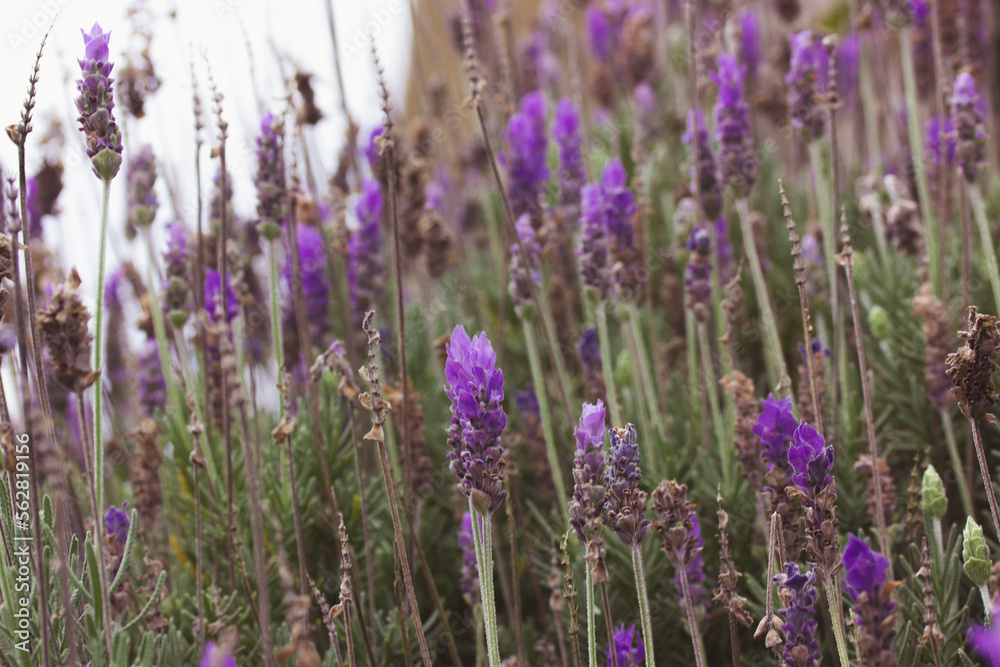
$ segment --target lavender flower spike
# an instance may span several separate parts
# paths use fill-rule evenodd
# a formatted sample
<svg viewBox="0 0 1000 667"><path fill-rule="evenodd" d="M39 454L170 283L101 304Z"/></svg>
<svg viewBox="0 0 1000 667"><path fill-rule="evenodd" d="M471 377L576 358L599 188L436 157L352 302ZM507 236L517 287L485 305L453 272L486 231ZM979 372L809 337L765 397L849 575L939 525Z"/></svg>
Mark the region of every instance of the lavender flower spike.
<svg viewBox="0 0 1000 667"><path fill-rule="evenodd" d="M642 664L645 659L645 649L640 635L634 625L627 628L623 624L614 630L613 644L606 647L607 666L611 667L614 663L612 657L612 650L616 653L615 657L618 667L636 667Z"/></svg>
<svg viewBox="0 0 1000 667"><path fill-rule="evenodd" d="M546 108L542 92L534 91L521 98L519 111L513 114L508 122L508 132L509 154L506 159L509 176L509 195L511 207L514 215L519 216L525 213L536 214L539 207L538 199L542 185L550 176L546 160L547 142L545 122Z"/></svg>
<svg viewBox="0 0 1000 667"><path fill-rule="evenodd" d="M705 322L711 311L711 285L712 255L711 236L705 228L700 226L693 229L687 246L691 252L686 267L686 274L684 282L687 294L687 307L691 309L696 319L700 322Z"/></svg>
<svg viewBox="0 0 1000 667"><path fill-rule="evenodd" d="M970 73L961 71L956 78L952 98L952 121L957 137L956 141L959 166L967 182L974 183L980 165L985 161L985 147L986 135L983 123L982 103L974 79Z"/></svg>
<svg viewBox="0 0 1000 667"><path fill-rule="evenodd" d="M128 194L128 218L130 223L141 228L148 228L154 220L158 206L155 190L155 184L157 176L155 159L152 148L149 144L143 144L130 160L127 172Z"/></svg>
<svg viewBox="0 0 1000 667"><path fill-rule="evenodd" d="M592 292L597 302L604 302L611 294L611 266L613 262L610 253L610 240L607 227L603 194L598 184L588 184L581 189L581 229L580 244L576 252L581 283L585 291Z"/></svg>
<svg viewBox="0 0 1000 667"><path fill-rule="evenodd" d="M82 31L85 44L85 58L78 61L81 69L81 77L77 82L78 95L76 102L81 130L85 135L88 155L91 159L95 174L103 180L110 181L118 172L122 159L121 133L113 116L114 101L112 85L114 81L110 76L113 66L109 61L109 46L110 32L105 33L96 22L88 33Z"/></svg>
<svg viewBox="0 0 1000 667"><path fill-rule="evenodd" d="M723 184L734 186L742 194L748 194L755 181L756 161L751 139L748 109L743 97L743 83L747 69L747 65L740 65L733 55L723 54L718 57L718 71L710 74L710 78L719 88L718 102L713 110L716 124L715 138L719 145L718 164L719 176Z"/></svg>
<svg viewBox="0 0 1000 667"><path fill-rule="evenodd" d="M599 400L594 404L584 403L578 426L575 430L576 447L573 472L574 486L573 498L569 503L570 522L580 540L586 545L595 540L600 538L603 533L604 510L606 501L603 479L605 474L605 462L602 451L606 435L605 426L605 405Z"/></svg>
<svg viewBox="0 0 1000 667"><path fill-rule="evenodd" d="M851 534L843 554L845 588L853 601L860 638L859 644L862 664L877 665L896 665L893 641L895 634L895 604L892 599L893 582L886 580L890 562L886 557L872 550L868 544Z"/></svg>
<svg viewBox="0 0 1000 667"><path fill-rule="evenodd" d="M267 239L276 239L287 216L288 206L283 155L283 119L279 116L275 116L269 111L265 111L262 116L259 135L256 140L257 158L257 171L254 177L258 197L257 212L261 234Z"/></svg>
<svg viewBox="0 0 1000 667"><path fill-rule="evenodd" d="M139 402L143 409L143 414L147 416L153 416L156 410L165 408L167 396L167 389L157 344L155 338L148 338L139 357L137 380L139 387Z"/></svg>
<svg viewBox="0 0 1000 667"><path fill-rule="evenodd" d="M479 582L479 574L474 545L472 515L468 512L464 512L461 526L458 536L458 543L462 553L461 578L460 584L462 595L471 608L481 603L481 594Z"/></svg>
<svg viewBox="0 0 1000 667"><path fill-rule="evenodd" d="M329 317L330 287L326 272L326 256L324 250L324 240L322 232L315 227L305 224L297 224L296 229L297 245L299 253L299 266L306 316L310 326L310 340L317 345L326 345L330 329ZM292 261L288 261L283 268L282 277L289 294L293 291ZM286 321L294 322L294 311L289 302Z"/></svg>
<svg viewBox="0 0 1000 667"><path fill-rule="evenodd" d="M835 514L836 491L832 474L833 458L833 446L826 444L823 437L810 424L803 422L794 432L794 442L788 451L788 463L795 473L791 479L797 488L795 495L800 496L805 514L805 531L807 538L807 552L814 567L827 575L833 572L839 561L839 543L836 530L838 524Z"/></svg>
<svg viewBox="0 0 1000 667"><path fill-rule="evenodd" d="M644 279L641 263L641 251L636 247L635 230L635 216L637 209L632 191L627 187L627 174L620 160L616 158L607 162L602 171L601 188L605 211L605 219L611 242L615 281L620 295L627 300L635 299Z"/></svg>
<svg viewBox="0 0 1000 667"><path fill-rule="evenodd" d="M473 507L481 514L487 515L499 508L508 494L504 488L504 463L501 436L506 425L506 415L503 410L503 373L496 366L496 355L484 332L470 339L464 328L459 324L454 330L447 348L447 360L445 366L446 392L451 402L451 425L448 430L450 469L457 476L459 489L471 499Z"/></svg>
<svg viewBox="0 0 1000 667"><path fill-rule="evenodd" d="M192 253L188 246L187 233L182 222L176 221L167 226L167 249L163 254L165 273L164 283L163 310L175 327L180 328L185 324L192 306L191 274L189 264Z"/></svg>
<svg viewBox="0 0 1000 667"><path fill-rule="evenodd" d="M536 234L529 215L524 213L517 219L515 226L528 266L524 265L519 247L517 243L512 244L510 248L511 257L509 275L509 289L514 306L520 311L525 303L532 301L531 283L538 285L541 281L541 274L538 269L541 247L536 238Z"/></svg>
<svg viewBox="0 0 1000 667"><path fill-rule="evenodd" d="M359 226L351 235L348 248L348 283L350 303L354 311L354 319L359 327L366 312L372 308L376 302L383 273L380 226L383 208L383 197L380 184L374 180L363 181L361 194L356 206Z"/></svg>
<svg viewBox="0 0 1000 667"><path fill-rule="evenodd" d="M204 283L204 306L213 322L219 321L221 305L221 290L222 280L219 272L215 269L207 268L205 272ZM235 294L231 286L230 276L226 275L225 287L228 293L226 303L227 309L226 318L229 323L239 314L239 305Z"/></svg>
<svg viewBox="0 0 1000 667"><path fill-rule="evenodd" d="M827 54L822 45L815 41L812 31L806 30L790 35L791 55L790 68L784 80L789 85L788 98L788 105L792 126L801 132L802 136L808 143L822 136L825 130L825 114L819 103L819 95L822 91L821 86L821 78L825 76Z"/></svg>
<svg viewBox="0 0 1000 667"><path fill-rule="evenodd" d="M579 114L571 101L564 97L555 108L552 129L553 137L558 147L559 167L557 178L560 190L560 204L574 211L578 209L580 204L580 193L585 177L581 148L580 121Z"/></svg>
<svg viewBox="0 0 1000 667"><path fill-rule="evenodd" d="M651 523L646 517L646 493L639 486L641 479L640 457L637 442L637 435L634 425L628 424L625 428L610 428L611 443L608 464L605 475L605 484L607 488L607 521L624 544L630 547L638 547L648 535Z"/></svg>
<svg viewBox="0 0 1000 667"><path fill-rule="evenodd" d="M818 596L815 586L815 574L811 571L804 573L800 572L798 564L791 562L785 563L786 573L775 575L774 581L779 587L779 592L784 608L779 612L784 619L785 642L783 649L783 657L786 664L798 667L818 667L822 657L816 637L817 621L815 617L815 606Z"/></svg>
<svg viewBox="0 0 1000 667"><path fill-rule="evenodd" d="M689 155L694 156L693 141L697 141L698 165L691 165L691 177L697 179L697 185L702 211L705 217L710 220L718 218L722 211L722 185L719 180L715 157L709 141L708 131L705 125L702 111L700 107L688 115L686 130L681 140L688 146Z"/></svg>

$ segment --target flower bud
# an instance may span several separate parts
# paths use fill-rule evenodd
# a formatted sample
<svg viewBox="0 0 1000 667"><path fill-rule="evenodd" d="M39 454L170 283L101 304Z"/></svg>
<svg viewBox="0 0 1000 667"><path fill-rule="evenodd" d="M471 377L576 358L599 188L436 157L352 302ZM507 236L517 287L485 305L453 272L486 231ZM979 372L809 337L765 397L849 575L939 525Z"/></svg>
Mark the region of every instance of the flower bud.
<svg viewBox="0 0 1000 667"><path fill-rule="evenodd" d="M947 499L943 483L939 475L936 470L932 465L928 465L924 473L921 488L921 503L922 509L938 519L942 518L947 508Z"/></svg>
<svg viewBox="0 0 1000 667"><path fill-rule="evenodd" d="M990 558L988 545L985 540L982 527L975 522L972 517L968 517L963 533L963 568L971 580L978 586L984 586L989 578L992 564Z"/></svg>

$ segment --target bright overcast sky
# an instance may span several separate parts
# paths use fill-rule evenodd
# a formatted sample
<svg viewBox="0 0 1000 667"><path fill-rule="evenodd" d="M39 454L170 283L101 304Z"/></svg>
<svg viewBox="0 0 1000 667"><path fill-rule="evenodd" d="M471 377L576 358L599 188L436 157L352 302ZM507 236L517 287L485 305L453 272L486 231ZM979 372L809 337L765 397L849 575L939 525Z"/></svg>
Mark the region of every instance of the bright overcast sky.
<svg viewBox="0 0 1000 667"><path fill-rule="evenodd" d="M332 170L345 125L340 114L325 0L150 0L155 12L151 58L163 85L148 101L146 118L128 125L125 150L144 141L152 144L159 159L170 166L168 176L178 193L181 208L191 205L194 193L193 148L190 63L193 56L203 91L206 84L206 65L199 52L204 48L225 99L223 115L230 124L227 163L234 177L236 215L252 216L255 201L250 179L253 168L253 142L259 121L250 64L252 59L257 87L265 105L280 110L282 89L275 52L304 71L313 73L318 105L328 116L315 129L314 143L327 173ZM56 20L42 59L35 129L28 142L29 174L40 160L36 145L52 114L60 116L66 129L65 188L60 198L61 224L48 223L46 237L61 253L66 269L76 264L86 287L82 291L90 296L95 279L100 185L83 160L83 140L76 128L75 85L84 44L79 31L97 22L111 33L111 58L120 63L130 32L126 0L37 0L5 4L0 40L0 125L4 126L17 121L36 51L47 26ZM375 31L392 93L402 96L412 27L407 0L333 0L348 106L364 130L378 122L378 100L364 31ZM112 196L112 235L109 239L109 265L145 254L137 243L129 244L121 233L125 204L124 170L116 181ZM16 168L16 149L0 134L0 163L6 171ZM164 181L161 177L158 231L172 216ZM202 156L206 202L208 181L213 172L206 149ZM206 93L203 97L206 110L212 110ZM175 20L167 17L175 9Z"/></svg>

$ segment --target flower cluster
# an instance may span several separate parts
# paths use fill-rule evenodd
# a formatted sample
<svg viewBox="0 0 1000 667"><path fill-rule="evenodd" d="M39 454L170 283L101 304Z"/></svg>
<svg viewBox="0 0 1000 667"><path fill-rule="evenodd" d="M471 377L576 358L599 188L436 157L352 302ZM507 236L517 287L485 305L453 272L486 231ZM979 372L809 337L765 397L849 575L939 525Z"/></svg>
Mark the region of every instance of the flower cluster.
<svg viewBox="0 0 1000 667"><path fill-rule="evenodd" d="M606 501L606 490L604 485L605 463L602 451L605 438L605 405L599 400L594 404L584 403L578 426L575 430L576 446L573 473L574 485L573 496L569 503L570 522L581 542L586 545L588 562L593 567L603 560L603 537Z"/></svg>
<svg viewBox="0 0 1000 667"><path fill-rule="evenodd" d="M818 667L822 656L816 634L818 623L815 617L815 606L818 595L815 586L815 574L811 571L803 573L795 562L785 563L786 572L774 575L774 583L779 586L779 592L784 608L779 611L784 620L785 643L782 652L785 663L799 667Z"/></svg>
<svg viewBox="0 0 1000 667"><path fill-rule="evenodd" d="M986 135L983 122L982 103L976 87L975 80L969 72L960 72L956 78L952 98L952 123L956 133L956 147L959 166L965 179L970 183L974 182L980 165L985 159L985 151Z"/></svg>
<svg viewBox="0 0 1000 667"><path fill-rule="evenodd" d="M839 544L837 530L838 521L835 516L836 491L832 474L833 456L833 447L825 443L823 436L807 423L803 422L794 431L794 442L788 451L789 466L795 471L792 480L796 487L794 495L801 499L805 515L805 531L807 539L807 552L815 568L827 573L832 573L839 562Z"/></svg>
<svg viewBox="0 0 1000 667"><path fill-rule="evenodd" d="M580 121L579 114L571 101L564 97L555 108L552 129L553 137L558 148L559 164L557 179L560 190L560 204L572 212L578 210L580 203L580 190L585 179L585 174L581 149Z"/></svg>
<svg viewBox="0 0 1000 667"><path fill-rule="evenodd" d="M822 136L825 130L825 111L821 108L820 99L825 87L828 55L822 45L815 40L812 31L806 30L790 35L791 49L790 67L785 79L789 87L788 96L788 105L792 126L798 130L806 141L812 141Z"/></svg>
<svg viewBox="0 0 1000 667"><path fill-rule="evenodd" d="M859 657L865 665L896 665L893 640L896 634L894 621L896 606L892 598L892 590L895 586L894 582L887 581L889 562L886 557L872 550L868 544L852 534L848 539L843 555L845 587L854 604L854 611L857 618Z"/></svg>
<svg viewBox="0 0 1000 667"><path fill-rule="evenodd" d="M538 91L525 94L520 101L519 111L510 117L507 130L509 149L509 154L506 159L509 178L509 198L514 215L519 216L525 213L535 215L539 207L539 199L542 185L550 176L546 158L547 143L546 120L546 108L544 95Z"/></svg>
<svg viewBox="0 0 1000 667"><path fill-rule="evenodd" d="M714 110L716 126L715 131L715 138L719 145L718 166L719 176L723 184L735 186L741 194L748 194L755 181L756 159L753 148L747 105L743 98L743 82L747 69L747 65L740 65L733 55L723 54L718 57L718 71L710 74L710 78L719 88L718 100Z"/></svg>
<svg viewBox="0 0 1000 667"><path fill-rule="evenodd" d="M470 339L464 328L460 324L454 330L447 348L447 360L445 365L446 391L451 403L451 424L448 430L450 469L457 477L460 490L469 498L474 508L481 514L488 514L499 508L507 495L504 485L504 463L501 436L506 425L506 415L502 407L503 395L503 372L496 367L496 355L484 332Z"/></svg>
<svg viewBox="0 0 1000 667"><path fill-rule="evenodd" d="M258 200L257 209L258 221L263 235L267 238L276 238L279 230L287 217L288 211L287 191L285 185L285 170L283 152L283 119L279 116L275 116L269 111L265 111L261 117L260 132L256 140L257 158L257 170L254 177Z"/></svg>
<svg viewBox="0 0 1000 667"><path fill-rule="evenodd" d="M157 176L156 163L152 148L149 144L144 144L129 160L127 173L128 193L128 222L140 228L147 228L154 220L158 206L155 190L155 184Z"/></svg>
<svg viewBox="0 0 1000 667"><path fill-rule="evenodd" d="M967 342L957 351L948 355L946 359L947 374L952 379L952 392L966 418L978 421L984 420L991 424L996 420L990 411L1000 400L995 389L993 375L1000 367L995 360L1000 354L1000 334L997 317L979 313L975 306L969 306L967 313L967 329L958 333Z"/></svg>
<svg viewBox="0 0 1000 667"><path fill-rule="evenodd" d="M697 164L690 164L691 177L696 181L702 212L706 219L711 220L718 218L722 210L723 198L722 185L720 181L714 153L710 143L701 108L688 114L686 131L682 139L693 159L696 145L697 151Z"/></svg>
<svg viewBox="0 0 1000 667"><path fill-rule="evenodd" d="M643 542L649 532L650 522L645 516L646 508L646 492L640 488L641 472L636 430L633 424L629 424L625 427L610 429L611 443L605 476L605 485L607 489L607 522L626 546L636 548Z"/></svg>
<svg viewBox="0 0 1000 667"><path fill-rule="evenodd" d="M691 309L696 319L700 322L706 322L711 311L712 238L710 234L704 227L696 226L692 230L688 243L688 248L691 252L686 267L686 274L684 282L687 294L687 307Z"/></svg>
<svg viewBox="0 0 1000 667"><path fill-rule="evenodd" d="M330 330L329 315L330 287L326 272L326 258L323 234L319 229L307 224L297 224L296 229L299 268L305 311L310 330L310 339L314 345L325 347ZM294 295L293 266L290 258L282 269L282 278L289 296ZM292 300L288 300L285 310L284 320L288 326L294 326L295 316Z"/></svg>
<svg viewBox="0 0 1000 667"><path fill-rule="evenodd" d="M181 328L187 320L192 304L192 296L190 262L192 252L188 245L188 236L184 225L178 221L167 226L167 248L163 255L164 265L163 310L175 327Z"/></svg>
<svg viewBox="0 0 1000 667"><path fill-rule="evenodd" d="M515 227L521 244L515 242L510 247L510 275L508 288L511 295L514 306L519 309L532 299L532 288L531 283L538 285L541 281L541 274L538 269L541 253L541 247L537 239L529 214L523 214L516 220ZM527 260L527 266L524 261Z"/></svg>
<svg viewBox="0 0 1000 667"><path fill-rule="evenodd" d="M113 117L114 98L112 85L115 79L109 78L114 65L110 62L109 42L111 32L105 33L96 22L88 33L82 31L85 47L85 58L78 61L81 69L81 78L76 83L79 94L76 100L76 106L80 115L78 119L86 139L88 157L92 160L95 173L104 180L109 181L116 175L121 163L122 146L121 133Z"/></svg>
<svg viewBox="0 0 1000 667"><path fill-rule="evenodd" d="M634 625L627 628L623 624L615 629L612 644L606 647L607 666L611 667L616 664L620 667L638 667L645 659L645 650L641 636ZM612 658L612 650L616 654Z"/></svg>

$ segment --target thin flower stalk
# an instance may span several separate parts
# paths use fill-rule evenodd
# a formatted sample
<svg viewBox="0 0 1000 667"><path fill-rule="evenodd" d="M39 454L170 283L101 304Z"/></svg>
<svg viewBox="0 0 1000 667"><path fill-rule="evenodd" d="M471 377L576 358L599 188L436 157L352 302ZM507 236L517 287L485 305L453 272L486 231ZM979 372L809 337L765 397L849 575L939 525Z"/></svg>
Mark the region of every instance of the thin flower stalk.
<svg viewBox="0 0 1000 667"><path fill-rule="evenodd" d="M595 304L588 302L589 307L591 308L596 326L601 354L601 360L612 425L622 423L621 407L618 398L617 384L614 377L615 370L613 361L616 357L612 352L611 342L608 327L606 302Z"/></svg>
<svg viewBox="0 0 1000 667"><path fill-rule="evenodd" d="M995 302L996 312L1000 313L1000 267L997 260L992 233L993 226L989 221L981 191L977 183L973 182L966 182L966 190L980 236L981 245L986 265L985 268L988 275Z"/></svg>
<svg viewBox="0 0 1000 667"><path fill-rule="evenodd" d="M707 394L709 408L720 456L720 465L722 469L724 489L728 490L732 488L733 478L733 449L730 438L728 437L717 390L718 382L713 371L712 354L708 334L708 325L704 322L696 322L700 353L704 389Z"/></svg>
<svg viewBox="0 0 1000 667"><path fill-rule="evenodd" d="M936 293L940 291L942 272L940 251L938 247L941 237L931 200L924 156L916 78L913 56L912 27L904 27L899 32L900 39L899 44L903 74L904 89L907 111L907 120L909 147L916 178L917 190L921 216L926 228L925 238L929 263L930 281Z"/></svg>
<svg viewBox="0 0 1000 667"><path fill-rule="evenodd" d="M872 406L872 396L864 346L864 342L856 289L854 282L854 251L846 219L846 213L842 209L841 228L843 250L838 259L845 270L848 288L861 383L865 413L866 431L870 455L875 467L872 475L875 503L875 523L878 536L880 551L885 554L890 553L887 533L882 484L882 475L878 473L877 466L879 459L874 427L874 412Z"/></svg>
<svg viewBox="0 0 1000 667"><path fill-rule="evenodd" d="M641 381L649 419L655 426L661 439L666 439L666 428L664 420L655 418L660 412L657 407L659 394L658 385L653 379L653 374L640 324L638 308L634 302L628 301L624 305L627 317L627 325L633 344L633 361L639 372L638 376ZM650 454L647 448L646 454L648 458Z"/></svg>
<svg viewBox="0 0 1000 667"><path fill-rule="evenodd" d="M760 258L757 252L754 233L751 226L749 202L744 196L736 202L745 251L748 259L756 297L764 326L765 350L769 380L776 391L781 387L787 386L783 379L789 374L783 357L774 313L770 300L768 287L764 276Z"/></svg>

